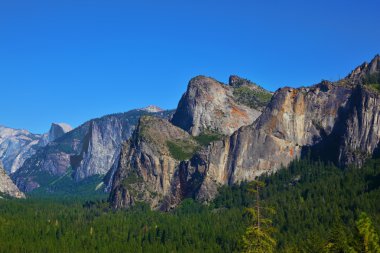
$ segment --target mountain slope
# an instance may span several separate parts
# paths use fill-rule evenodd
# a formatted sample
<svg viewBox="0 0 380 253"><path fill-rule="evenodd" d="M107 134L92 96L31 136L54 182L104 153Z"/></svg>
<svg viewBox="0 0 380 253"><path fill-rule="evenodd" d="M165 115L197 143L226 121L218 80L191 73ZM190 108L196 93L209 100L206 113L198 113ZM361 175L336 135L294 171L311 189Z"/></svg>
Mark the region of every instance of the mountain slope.
<svg viewBox="0 0 380 253"><path fill-rule="evenodd" d="M57 124L53 123L48 133L42 135L38 134L33 134L26 130L21 130L0 126L0 159L2 162L7 173L10 174L15 172L23 165L24 161L30 157L35 154L36 150L46 145L50 142L61 136L72 129L70 126L64 123Z"/></svg>
<svg viewBox="0 0 380 253"><path fill-rule="evenodd" d="M233 128L223 120L238 122L234 117L225 117L221 120L215 109L223 106L216 94L225 99L224 88L217 85L213 79L198 77L190 82L187 93L182 97L179 107L171 122L196 136L203 132L210 133L221 132L228 133L234 129L237 130L230 136L219 136L222 140L210 138L210 143L196 150L192 157L184 157L180 163L172 164L175 168L173 173L178 175L171 180L172 192L161 207L170 208L186 197L192 197L202 201L209 201L215 197L218 187L254 179L264 173L272 173L297 158L308 156L315 159L322 159L334 162L338 166L346 167L351 164L362 165L364 161L379 150L380 142L380 93L375 87L376 83L370 85L367 80L380 74L379 63L380 56L376 56L369 64L363 64L361 68L362 73L354 71L359 78L350 76L335 83L324 81L316 85L296 89L287 87L277 90L266 108L252 125ZM128 174L118 173L115 179L110 199L114 206L123 208L122 201L115 200L114 196L119 195L126 186L119 183L128 178ZM151 164L143 164L136 169L142 171L152 169ZM135 160L135 156L126 156L127 163ZM124 164L120 162L118 171L126 170ZM122 149L122 155L133 146ZM142 148L134 143L136 149ZM160 168L168 168L162 164ZM154 194L161 194L160 190Z"/></svg>
<svg viewBox="0 0 380 253"><path fill-rule="evenodd" d="M2 194L3 195L18 198L25 198L24 192L23 194L12 181L6 173L5 171L0 164L0 198Z"/></svg>
<svg viewBox="0 0 380 253"><path fill-rule="evenodd" d="M24 162L28 158L34 154L37 148L43 145L40 141L43 136L38 134L33 134L26 130L21 130L0 126L0 159L4 166L4 168L8 174L15 172Z"/></svg>
<svg viewBox="0 0 380 253"><path fill-rule="evenodd" d="M147 114L152 114L142 109L140 110L134 110L124 113L114 114L91 120L85 123L50 143L45 147L37 150L36 154L26 160L24 164L12 177L16 183L23 191L28 192L43 186L47 192L53 192L58 181L66 180L78 182L84 179L98 175L104 175L109 171L120 152L120 148L122 141L127 140L131 135L140 116ZM168 111L152 113L160 117L167 117L172 113ZM97 177L98 183L101 183L103 177Z"/></svg>

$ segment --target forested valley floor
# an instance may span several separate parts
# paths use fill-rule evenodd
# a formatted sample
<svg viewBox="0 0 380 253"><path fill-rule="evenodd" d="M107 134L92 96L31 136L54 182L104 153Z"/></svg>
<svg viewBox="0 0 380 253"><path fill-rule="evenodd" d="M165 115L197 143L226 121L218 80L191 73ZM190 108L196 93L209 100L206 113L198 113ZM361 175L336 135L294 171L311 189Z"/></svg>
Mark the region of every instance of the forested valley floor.
<svg viewBox="0 0 380 253"><path fill-rule="evenodd" d="M150 210L145 204L140 204L129 210L112 210L105 199L89 199L84 197L80 199L31 197L25 200L0 199L0 252L48 252L225 252L238 252L242 249L241 240L251 221L245 212L246 208L254 205L256 197L247 190L247 182L242 184L221 188L219 196L211 203L207 205L198 203L190 199L185 200L177 209L167 213ZM276 211L269 217L273 223L274 231L272 235L276 242L276 252L326 252L330 246L352 249L360 253L364 244L358 221L364 211L374 226L374 233L380 231L380 169L380 160L371 159L361 169L353 168L341 169L327 163L305 160L296 161L277 173L260 179L265 185L260 193L261 205L270 207Z"/></svg>

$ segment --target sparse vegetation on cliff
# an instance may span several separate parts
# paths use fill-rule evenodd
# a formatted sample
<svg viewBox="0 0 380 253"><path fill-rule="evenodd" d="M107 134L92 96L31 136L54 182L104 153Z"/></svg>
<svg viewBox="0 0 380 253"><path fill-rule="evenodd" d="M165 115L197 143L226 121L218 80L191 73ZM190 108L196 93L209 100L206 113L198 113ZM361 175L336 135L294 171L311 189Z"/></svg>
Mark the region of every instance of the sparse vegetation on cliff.
<svg viewBox="0 0 380 253"><path fill-rule="evenodd" d="M209 133L203 133L198 136L194 137L195 139L200 145L205 146L206 146L212 142L220 140L223 138L223 135L222 135L218 133L211 132Z"/></svg>
<svg viewBox="0 0 380 253"><path fill-rule="evenodd" d="M167 141L167 145L170 152L171 156L177 160L181 161L190 159L201 147L202 146L206 146L215 141L221 140L224 137L221 134L212 132L205 132L195 137L191 137L190 136L188 140L173 140Z"/></svg>
<svg viewBox="0 0 380 253"><path fill-rule="evenodd" d="M171 156L177 160L181 161L190 159L194 154L196 151L198 147L197 145L190 141L176 140L172 140L174 141L167 141L167 145L170 152Z"/></svg>
<svg viewBox="0 0 380 253"><path fill-rule="evenodd" d="M370 74L364 78L363 83L366 84L380 84L380 74L379 72L375 72L377 73Z"/></svg>
<svg viewBox="0 0 380 253"><path fill-rule="evenodd" d="M252 108L256 108L265 106L270 100L272 96L272 94L264 90L258 90L251 88L248 86L240 86L242 87L235 88L233 92L233 94L238 102Z"/></svg>
<svg viewBox="0 0 380 253"><path fill-rule="evenodd" d="M368 87L375 91L380 92L380 73L374 73L367 76L363 79L363 84Z"/></svg>

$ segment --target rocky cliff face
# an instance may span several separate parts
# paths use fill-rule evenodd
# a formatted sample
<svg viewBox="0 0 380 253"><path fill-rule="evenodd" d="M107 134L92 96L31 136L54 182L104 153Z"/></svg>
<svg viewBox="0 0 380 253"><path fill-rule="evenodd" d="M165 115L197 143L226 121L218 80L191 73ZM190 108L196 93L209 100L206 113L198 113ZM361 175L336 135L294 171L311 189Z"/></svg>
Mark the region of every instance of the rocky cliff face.
<svg viewBox="0 0 380 253"><path fill-rule="evenodd" d="M45 186L54 181L60 177L68 177L73 180L80 181L86 178L96 175L105 175L114 163L120 149L121 143L130 137L141 115L150 114L144 110L133 110L126 113L115 114L92 120L89 121L49 143L46 147L37 150L36 154L29 158L19 170L11 176L18 186L25 192L31 191L41 186ZM163 112L153 113L160 117L167 117L171 113L167 111Z"/></svg>
<svg viewBox="0 0 380 253"><path fill-rule="evenodd" d="M111 116L101 121L93 121L90 123L88 131L83 140L83 146L78 156L72 156L71 163L72 168L75 170L75 178L78 180L94 175L98 174L102 175L106 174L114 162L119 150L122 141L128 139L132 132L135 126L135 123L131 124L123 121L123 119L116 116Z"/></svg>
<svg viewBox="0 0 380 253"><path fill-rule="evenodd" d="M251 125L240 129L229 138L211 146L208 158L209 170L211 175L223 175L214 177L216 181L222 184L239 182L245 180L251 180L260 175L267 172L272 172L304 154L307 147L311 147L322 141L336 131L336 127L341 121L338 115L345 114L347 104L352 92L352 87L336 86L330 83L323 83L312 87L296 89L284 88L276 92L271 102L257 121Z"/></svg>
<svg viewBox="0 0 380 253"><path fill-rule="evenodd" d="M330 159L342 166L346 166L352 164L359 166L362 166L365 160L375 154L380 144L380 92L365 86L358 86L353 92L347 104L347 115L341 115L342 123L339 127L346 126L341 133L336 131L335 135L339 141L338 150L335 156Z"/></svg>
<svg viewBox="0 0 380 253"><path fill-rule="evenodd" d="M322 159L331 161L342 167L352 164L361 165L365 159L379 152L380 142L379 116L380 112L380 94L379 83L375 83L379 74L379 55L369 63L366 63L352 72L347 78L334 83L325 81L314 86L295 89L287 87L278 90L260 116L250 125L236 128L233 134L220 140L213 141L208 145L197 148L195 154L174 164L175 168L170 169L171 180L167 183L166 190L170 184L171 192L166 191L158 207L166 210L174 206L185 197L192 197L202 201L208 201L215 197L218 186L237 183L246 180L252 180L264 173L272 173L284 166L288 165L294 159L309 155L313 159ZM229 100L223 86L219 87L214 80L198 77L190 82L187 93L183 96L172 122L195 136L209 128L228 134L233 128L223 120L219 121L217 109L222 104L219 97L225 102ZM143 150L139 142L126 145L122 152L124 161L120 163L116 174L110 199L115 207L127 207L133 203L134 195L124 189L128 189L129 181L124 181L129 175L121 172L130 170L145 171L155 167L150 163L141 162L135 165L136 158L129 153L132 147L141 152L140 157L144 157L144 150L149 150L150 144L146 142ZM229 85L235 87L244 87L244 83L232 77ZM160 188L150 188L152 195L162 193ZM163 172L168 166L161 166ZM206 81L212 84L203 85ZM151 203L150 199L142 199ZM157 207L156 203L151 207Z"/></svg>
<svg viewBox="0 0 380 253"><path fill-rule="evenodd" d="M144 116L140 120L139 124L131 139L123 145L118 168L114 177L111 200L116 207L128 207L139 201L149 202L153 208L159 208L163 203L164 199L172 193L172 187L173 180L176 176L177 168L183 155L191 156L196 151L198 144L187 132L171 124L166 120L153 117L148 117Z"/></svg>
<svg viewBox="0 0 380 253"><path fill-rule="evenodd" d="M207 154L206 148L207 144L233 132L242 126L251 124L258 116L272 94L247 80L235 76L231 76L229 86L210 78L199 76L190 81L186 92L179 103L177 111L170 122L154 118L142 118L139 125L130 141L124 144L122 149L119 163L114 166L111 200L115 207L127 207L138 201L144 201L150 203L152 207L167 210L178 204L181 199L188 196L195 197L203 180L206 176L206 164L191 169L191 166L201 161ZM203 193L213 195L218 189L210 186L207 190L203 188Z"/></svg>
<svg viewBox="0 0 380 253"><path fill-rule="evenodd" d="M230 135L235 131L242 126L251 124L260 115L263 108L269 100L271 95L269 92L244 79L234 76L230 78L230 84L226 85L208 77L201 76L197 76L190 81L186 92L182 97L179 103L176 111L171 121L175 125L187 131L196 137L202 133L214 132L226 135Z"/></svg>
<svg viewBox="0 0 380 253"><path fill-rule="evenodd" d="M2 197L2 195L18 198L25 198L25 196L17 187L12 181L6 173L5 171L0 164L0 197Z"/></svg>
<svg viewBox="0 0 380 253"><path fill-rule="evenodd" d="M246 180L252 180L264 173L272 173L283 166L288 165L293 159L309 156L313 159L321 159L333 162L339 166L344 167L353 164L360 166L379 149L380 137L379 121L380 109L380 91L372 85L364 84L363 80L380 72L375 63L380 61L378 55L372 62L363 64L361 68L364 73L356 72L360 79L354 79L351 75L341 81L334 83L326 81L311 87L295 89L286 87L277 91L261 116L252 125L241 128L230 137L226 138L222 141L212 143L205 154L196 162L190 163L186 161L184 171L192 171L201 166L206 171L204 180L198 191L197 199L208 201L213 198L214 189L220 185L237 183Z"/></svg>
<svg viewBox="0 0 380 253"><path fill-rule="evenodd" d="M380 109L380 92L371 85L367 85L363 80L380 72L378 68L379 57L377 57L369 63L364 63L360 69L365 73L354 71L360 79L351 75L344 79L335 83L325 82L306 88L295 89L286 87L277 91L261 116L252 125L241 128L230 137L218 142L212 143L200 161L196 163L186 163L185 171L191 171L202 165L207 175L199 188L197 198L206 201L213 198L214 189L220 185L237 183L246 180L252 180L264 173L272 173L283 166L288 165L293 159L309 156L313 159L321 159L334 162L338 166L345 167L351 164L360 166L379 149L380 137L379 121Z"/></svg>

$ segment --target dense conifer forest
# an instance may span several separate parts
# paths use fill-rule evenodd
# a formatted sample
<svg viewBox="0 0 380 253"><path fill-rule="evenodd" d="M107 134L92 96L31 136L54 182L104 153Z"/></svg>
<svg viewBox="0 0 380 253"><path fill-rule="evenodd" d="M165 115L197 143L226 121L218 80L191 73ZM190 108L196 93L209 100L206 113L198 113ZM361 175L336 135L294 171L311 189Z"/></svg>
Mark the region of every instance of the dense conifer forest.
<svg viewBox="0 0 380 253"><path fill-rule="evenodd" d="M179 208L167 213L150 210L146 205L140 204L129 210L112 210L105 199L80 199L32 197L26 200L0 199L0 252L143 252L240 252L242 248L242 238L251 222L245 210L255 204L256 198L248 189L248 183L221 188L219 196L211 203L207 205L197 203L190 199L184 201ZM259 193L262 205L276 210L270 216L274 228L271 236L276 242L275 252L379 252L377 233L380 229L380 160L371 159L360 169L354 168L340 169L331 164L306 160L296 161L273 175L262 177L263 187Z"/></svg>

